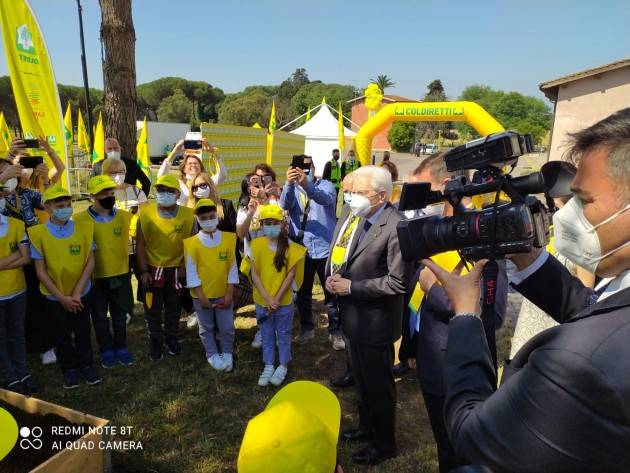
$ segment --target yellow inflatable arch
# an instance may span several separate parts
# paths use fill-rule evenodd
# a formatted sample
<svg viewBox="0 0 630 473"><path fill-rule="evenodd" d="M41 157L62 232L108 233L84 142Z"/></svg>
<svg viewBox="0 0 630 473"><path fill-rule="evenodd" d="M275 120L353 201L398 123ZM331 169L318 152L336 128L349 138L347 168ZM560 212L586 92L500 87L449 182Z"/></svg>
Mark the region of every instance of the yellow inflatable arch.
<svg viewBox="0 0 630 473"><path fill-rule="evenodd" d="M454 102L406 102L394 103L386 105L360 128L355 138L355 153L363 165L371 163L372 139L393 121L443 121L464 122L470 125L482 136L504 131L503 127L489 113L476 103L465 101L458 101Z"/></svg>

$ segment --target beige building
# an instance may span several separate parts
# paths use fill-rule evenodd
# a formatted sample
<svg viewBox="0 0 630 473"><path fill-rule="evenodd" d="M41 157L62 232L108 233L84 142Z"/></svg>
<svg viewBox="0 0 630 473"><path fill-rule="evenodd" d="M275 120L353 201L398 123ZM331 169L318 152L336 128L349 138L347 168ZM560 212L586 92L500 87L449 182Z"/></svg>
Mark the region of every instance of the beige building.
<svg viewBox="0 0 630 473"><path fill-rule="evenodd" d="M572 74L540 84L539 88L554 105L554 115L551 133L551 140L549 154L549 160L560 160L566 151L566 144L569 133L574 132L591 125L603 118L620 109L630 106L630 58Z"/></svg>

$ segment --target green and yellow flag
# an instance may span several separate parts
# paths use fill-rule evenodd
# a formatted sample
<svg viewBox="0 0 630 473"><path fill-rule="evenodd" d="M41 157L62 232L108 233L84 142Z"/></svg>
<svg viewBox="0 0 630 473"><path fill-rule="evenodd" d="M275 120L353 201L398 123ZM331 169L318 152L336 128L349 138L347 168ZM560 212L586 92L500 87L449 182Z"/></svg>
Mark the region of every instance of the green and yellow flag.
<svg viewBox="0 0 630 473"><path fill-rule="evenodd" d="M311 109L309 105L306 115L305 123L306 122L308 122L311 118Z"/></svg>
<svg viewBox="0 0 630 473"><path fill-rule="evenodd" d="M0 157L4 156L8 153L10 149L10 145L13 138L12 134L6 122L3 112L0 112Z"/></svg>
<svg viewBox="0 0 630 473"><path fill-rule="evenodd" d="M73 139L73 130L70 101L68 102L66 112L64 116L64 127L65 137L68 148L68 154L69 156L72 149Z"/></svg>
<svg viewBox="0 0 630 473"><path fill-rule="evenodd" d="M67 153L61 106L53 69L44 39L32 10L27 0L0 0L0 22L5 53L13 91L24 137L33 139L43 135L68 168ZM69 184L67 172L61 182L66 188ZM50 160L47 164L52 167Z"/></svg>
<svg viewBox="0 0 630 473"><path fill-rule="evenodd" d="M266 148L266 163L271 166L272 164L273 138L274 131L277 129L276 110L275 103L275 99L272 103L272 107L268 126L268 130Z"/></svg>
<svg viewBox="0 0 630 473"><path fill-rule="evenodd" d="M92 163L95 163L105 159L105 143L104 128L102 116L102 113L99 113L99 119L97 123L94 135L94 146L92 152Z"/></svg>
<svg viewBox="0 0 630 473"><path fill-rule="evenodd" d="M82 115L80 106L78 110L77 127L77 144L80 149L87 154L91 153L90 152L90 141Z"/></svg>
<svg viewBox="0 0 630 473"><path fill-rule="evenodd" d="M150 177L150 162L148 140L148 131L147 120L145 116L142 130L136 146L136 155L137 163L145 174Z"/></svg>
<svg viewBox="0 0 630 473"><path fill-rule="evenodd" d="M342 105L339 101L338 110L338 135L339 133L338 139L339 143L338 144L340 152L343 152L345 148L345 142L344 127L343 116Z"/></svg>

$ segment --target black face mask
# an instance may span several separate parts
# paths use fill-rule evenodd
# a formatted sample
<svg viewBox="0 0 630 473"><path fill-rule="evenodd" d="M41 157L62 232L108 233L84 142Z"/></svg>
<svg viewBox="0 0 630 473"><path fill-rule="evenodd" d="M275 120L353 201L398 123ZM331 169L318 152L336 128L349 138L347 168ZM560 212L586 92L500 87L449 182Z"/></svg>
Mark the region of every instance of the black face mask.
<svg viewBox="0 0 630 473"><path fill-rule="evenodd" d="M339 155L338 154L334 154L333 157L334 160L338 160L339 159Z"/></svg>
<svg viewBox="0 0 630 473"><path fill-rule="evenodd" d="M105 209L110 210L114 207L115 203L115 198L114 196L110 196L102 199L98 199L99 204Z"/></svg>

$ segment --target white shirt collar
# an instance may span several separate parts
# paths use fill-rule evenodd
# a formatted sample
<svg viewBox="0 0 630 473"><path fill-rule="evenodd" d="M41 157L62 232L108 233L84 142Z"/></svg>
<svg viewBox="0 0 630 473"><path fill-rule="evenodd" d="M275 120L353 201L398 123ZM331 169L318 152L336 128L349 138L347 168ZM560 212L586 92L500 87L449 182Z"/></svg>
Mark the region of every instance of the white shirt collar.
<svg viewBox="0 0 630 473"><path fill-rule="evenodd" d="M608 278L604 279L598 284L598 288L602 287L607 284L608 285L602 294L598 299L598 301L602 301L608 297L629 287L630 287L630 270L626 270L614 278Z"/></svg>
<svg viewBox="0 0 630 473"><path fill-rule="evenodd" d="M199 231L198 233L198 237L200 241L206 245L213 245L213 246L219 243L221 239L221 231L217 230L212 234L212 235L203 231Z"/></svg>

